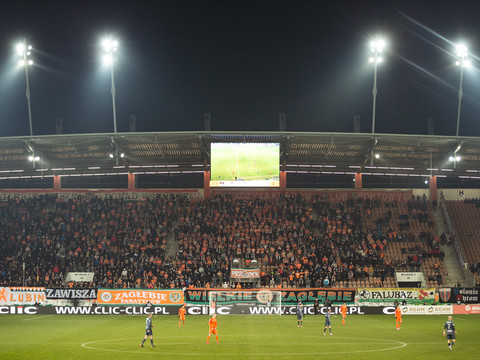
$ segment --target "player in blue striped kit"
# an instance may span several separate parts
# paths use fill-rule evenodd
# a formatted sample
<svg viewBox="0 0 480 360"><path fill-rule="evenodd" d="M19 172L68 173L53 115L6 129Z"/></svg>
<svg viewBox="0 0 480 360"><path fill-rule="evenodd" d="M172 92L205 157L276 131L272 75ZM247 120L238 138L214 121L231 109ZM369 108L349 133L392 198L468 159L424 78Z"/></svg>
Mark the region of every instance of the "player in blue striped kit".
<svg viewBox="0 0 480 360"><path fill-rule="evenodd" d="M453 349L453 345L455 344L457 331L456 332L455 326L452 320L452 316L448 316L448 321L446 321L444 326L443 335L444 336L446 335L447 340L447 344L451 352Z"/></svg>
<svg viewBox="0 0 480 360"><path fill-rule="evenodd" d="M151 347L155 347L155 345L153 343L153 334L152 327L153 329L152 318L152 314L149 314L146 320L146 325L145 336L141 344L140 343L140 347L144 347L144 343L146 340L149 335L150 337Z"/></svg>

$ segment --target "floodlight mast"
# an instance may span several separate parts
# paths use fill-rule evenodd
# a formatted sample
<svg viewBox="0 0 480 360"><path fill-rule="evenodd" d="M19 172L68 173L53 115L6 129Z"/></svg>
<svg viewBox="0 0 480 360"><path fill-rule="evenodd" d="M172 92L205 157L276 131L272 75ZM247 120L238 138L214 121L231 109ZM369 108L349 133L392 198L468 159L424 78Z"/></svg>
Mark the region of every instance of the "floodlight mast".
<svg viewBox="0 0 480 360"><path fill-rule="evenodd" d="M30 136L33 136L32 116L31 109L31 97L29 83L29 76L28 67L33 65L33 61L29 57L31 53L32 47L31 45L27 45L25 40L17 45L17 47L19 54L23 59L18 63L25 68L26 86L26 95L28 110L29 122Z"/></svg>
<svg viewBox="0 0 480 360"><path fill-rule="evenodd" d="M116 60L115 53L117 49L118 45L117 41L110 38L105 38L102 43L105 52L104 59L104 63L110 66L111 82L111 89L112 101L113 113L114 133L117 133L116 108L116 104L115 100L116 90L114 78L114 64Z"/></svg>
<svg viewBox="0 0 480 360"><path fill-rule="evenodd" d="M382 62L383 58L379 55L382 53L385 46L385 42L377 37L375 40L371 41L370 46L371 52L374 54L369 58L369 62L374 63L374 81L372 93L373 95L373 100L372 121L372 134L376 133L375 132L376 108L377 84L377 67L378 63Z"/></svg>
<svg viewBox="0 0 480 360"><path fill-rule="evenodd" d="M466 45L462 43L462 44L457 45L456 49L456 53L459 59L456 61L456 65L460 67L460 79L458 95L458 103L457 116L456 135L458 138L459 134L460 117L461 111L461 103L463 96L463 77L464 67L469 65L467 58L468 54L468 49Z"/></svg>

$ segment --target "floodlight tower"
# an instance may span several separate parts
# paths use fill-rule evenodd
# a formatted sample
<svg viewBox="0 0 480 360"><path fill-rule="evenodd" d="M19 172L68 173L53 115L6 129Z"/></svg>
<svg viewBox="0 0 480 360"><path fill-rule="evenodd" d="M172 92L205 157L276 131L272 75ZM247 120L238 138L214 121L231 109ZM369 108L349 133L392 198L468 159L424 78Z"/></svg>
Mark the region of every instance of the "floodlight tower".
<svg viewBox="0 0 480 360"><path fill-rule="evenodd" d="M117 59L115 55L118 46L118 42L112 38L108 37L102 41L102 45L105 52L103 58L103 64L110 66L111 80L111 90L113 111L114 133L118 133L117 132L116 109L115 98L116 91L114 77L114 64Z"/></svg>
<svg viewBox="0 0 480 360"><path fill-rule="evenodd" d="M374 81L372 93L373 95L373 101L372 122L372 134L376 133L375 132L375 123L376 107L377 85L377 65L383 61L383 59L381 55L384 49L385 45L385 41L377 37L375 40L371 41L370 46L371 52L374 54L369 58L369 62L374 64Z"/></svg>
<svg viewBox="0 0 480 360"><path fill-rule="evenodd" d="M470 63L468 59L466 59L468 55L468 49L465 44L461 43L456 46L456 54L458 58L455 65L460 66L460 81L458 95L458 104L457 117L456 136L459 137L459 129L461 109L461 103L463 96L463 77L464 67L469 67Z"/></svg>
<svg viewBox="0 0 480 360"><path fill-rule="evenodd" d="M28 44L24 40L16 45L17 52L21 57L18 63L19 67L23 66L25 70L26 84L26 94L28 109L30 136L33 136L32 120L31 107L31 100L29 82L29 75L28 68L33 65L33 60L30 58L31 54L32 46Z"/></svg>

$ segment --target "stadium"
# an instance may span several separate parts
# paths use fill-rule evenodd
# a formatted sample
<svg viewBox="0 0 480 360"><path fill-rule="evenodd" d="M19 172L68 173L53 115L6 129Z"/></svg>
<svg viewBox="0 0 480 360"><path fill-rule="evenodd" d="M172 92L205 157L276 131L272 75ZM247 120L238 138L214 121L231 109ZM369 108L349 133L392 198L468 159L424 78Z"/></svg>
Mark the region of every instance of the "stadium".
<svg viewBox="0 0 480 360"><path fill-rule="evenodd" d="M460 69L460 87L454 87L454 104L424 79L412 81L417 88L427 88L415 106L407 101L397 108L385 101L391 94L380 99L377 112L377 69L386 53L378 35L370 44L373 91L358 96L361 115L372 115L370 132L358 115L343 116L362 76L345 72L347 86L337 83L322 101L338 103L321 116L320 131L313 125L302 131L296 122L306 110L288 118L278 108L296 109L299 93L316 91L269 81L275 88L254 81L245 87L239 85L253 67L240 68L247 63L235 48L244 42L253 48L249 62L268 53L263 42L244 41L237 27L247 18L244 33L255 24L251 6L241 5L232 13L207 4L174 5L162 3L162 9L146 5L142 13L128 5L123 11L155 24L149 31L164 26L179 43L198 31L202 35L177 49L179 54L171 57L186 68L171 68L169 89L152 87L141 93L125 68L148 68L150 73L141 79L155 78L161 71L121 52L122 46L133 48L132 41L122 43L111 37L102 43L108 72L108 89L90 79L87 98L93 104L79 124L70 120L55 119L55 132L51 128L52 114L62 108L62 96L46 90L39 97L54 99L54 109L45 110L35 98L40 70L57 75L47 64L34 69L33 57L65 65L46 50L35 51L25 39L18 47L25 83L29 136L23 117L14 114L16 94L4 69L0 73L0 85L6 95L0 99L0 117L16 120L0 122L0 307L1 359L125 358L196 359L346 359L475 358L479 351L480 297L480 137L476 136L476 100L470 95L463 96L463 76L468 77L467 59L479 60L465 48L454 56ZM166 119L151 108L182 86L202 96L202 107L228 108L231 127L247 126L253 130L211 130L218 118L202 110L203 122L183 124L181 130L137 129L137 118L129 109L141 112L138 123L149 117L159 124ZM276 102L275 129L256 131L255 116L263 117L261 104L276 96L281 88L292 102ZM306 16L305 5L258 4L262 24L290 12ZM425 117L428 130L406 134L396 130L406 108L416 114L408 121L419 122L430 105L438 121ZM163 110L176 124L200 107L185 94ZM219 37L216 25L210 33L194 27L199 20L220 18L224 30L232 20L232 47ZM229 90L235 97L247 93L254 100L241 104L252 112L230 109ZM187 72L202 55L222 71ZM216 48L212 59L201 52L211 37L228 49L226 55ZM309 45L295 38L287 62L296 60L298 50ZM336 128L339 117L348 122L347 131L322 131ZM408 76L400 76L388 86L401 88ZM76 131L89 121L95 123L92 131ZM89 13L81 21L93 27L95 17ZM66 70L59 71L70 82L80 84ZM226 76L227 88L221 78L240 67L237 77ZM436 81L440 76L413 65ZM409 62L393 50L387 56ZM436 123L440 129L455 127L457 132L435 131ZM233 121L256 114L251 122ZM280 74L273 61L262 60ZM73 113L78 105L65 101ZM169 41L159 37L162 47ZM112 98L98 96L103 91Z"/></svg>
<svg viewBox="0 0 480 360"><path fill-rule="evenodd" d="M154 315L157 356L172 357L224 357L228 352L238 357L281 358L294 355L300 358L325 355L337 359L354 352L360 359L381 356L406 358L419 351L442 354L446 347L436 333L450 313L467 329L462 337L462 356L476 349L475 330L478 308L478 286L475 269L479 254L476 223L478 218L477 181L470 170L474 167L478 139L423 136L269 132L219 133L206 131L194 133L136 133L38 136L33 138L0 138L2 153L2 213L1 304L4 355L24 357L33 351L36 356L67 354L71 357L144 356L131 334L150 310ZM242 144L278 143L279 186L266 188L210 186L210 153L211 143ZM202 332L209 313L218 312L221 348L205 349ZM334 342L319 341L326 305L333 306ZM405 315L400 337L393 329L394 303L400 303ZM293 324L299 300L304 304L305 324L301 335ZM187 310L186 328L178 328L176 314L184 302ZM348 305L347 325L341 326L339 306L344 302ZM28 159L32 148L42 159L33 168ZM447 159L453 148L463 159L455 165ZM35 340L19 347L16 339L26 335ZM317 298L321 306L317 317L313 305ZM365 328L372 334L382 332L382 336L364 336ZM110 157L119 150L124 156ZM77 343L64 337L83 340Z"/></svg>

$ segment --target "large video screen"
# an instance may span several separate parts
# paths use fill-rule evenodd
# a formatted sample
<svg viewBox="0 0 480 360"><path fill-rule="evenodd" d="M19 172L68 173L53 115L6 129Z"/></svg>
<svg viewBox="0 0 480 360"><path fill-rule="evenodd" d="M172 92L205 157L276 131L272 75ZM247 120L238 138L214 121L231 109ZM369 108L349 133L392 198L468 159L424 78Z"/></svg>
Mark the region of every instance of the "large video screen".
<svg viewBox="0 0 480 360"><path fill-rule="evenodd" d="M211 170L210 187L280 187L279 174L280 148L280 143L211 143Z"/></svg>

